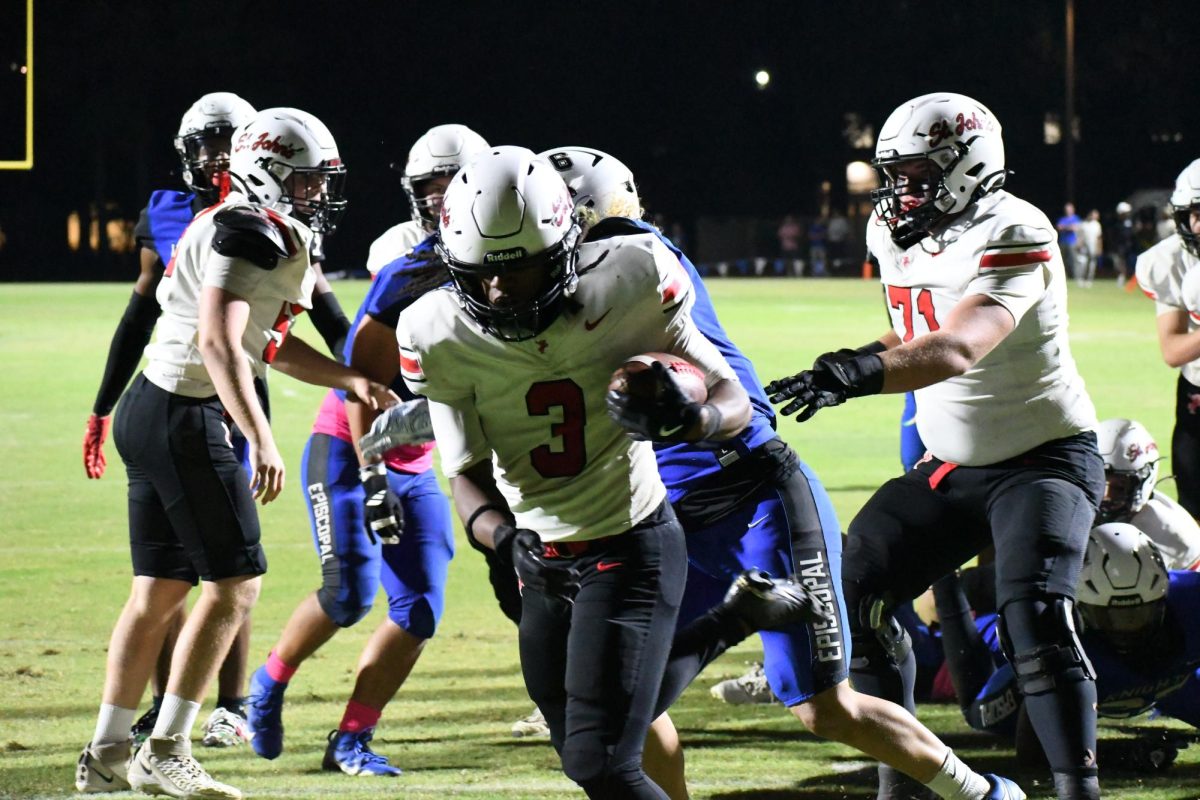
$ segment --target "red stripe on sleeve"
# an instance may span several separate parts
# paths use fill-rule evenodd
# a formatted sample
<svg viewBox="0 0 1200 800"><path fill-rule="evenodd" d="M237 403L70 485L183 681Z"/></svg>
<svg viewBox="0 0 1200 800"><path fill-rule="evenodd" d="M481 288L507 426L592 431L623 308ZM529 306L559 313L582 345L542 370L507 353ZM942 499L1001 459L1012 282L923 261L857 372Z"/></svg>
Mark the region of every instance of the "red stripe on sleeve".
<svg viewBox="0 0 1200 800"><path fill-rule="evenodd" d="M422 374L422 369L419 360L406 357L402 355L400 357L400 366L403 371L414 374Z"/></svg>
<svg viewBox="0 0 1200 800"><path fill-rule="evenodd" d="M1051 258L1050 250L1041 250L1018 253L1004 253L986 254L981 259L980 268L988 268L1007 267L1048 262Z"/></svg>

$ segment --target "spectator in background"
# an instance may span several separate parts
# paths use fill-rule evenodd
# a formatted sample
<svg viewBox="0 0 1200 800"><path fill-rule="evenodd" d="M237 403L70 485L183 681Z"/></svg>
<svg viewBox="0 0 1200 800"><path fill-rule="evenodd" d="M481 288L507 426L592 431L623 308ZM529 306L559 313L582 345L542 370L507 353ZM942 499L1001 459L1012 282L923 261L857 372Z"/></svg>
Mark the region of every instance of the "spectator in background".
<svg viewBox="0 0 1200 800"><path fill-rule="evenodd" d="M1081 265L1080 285L1090 287L1093 283L1097 267L1097 263L1103 251L1103 230L1100 220L1100 212L1094 208L1079 225L1078 229L1080 249L1079 254Z"/></svg>
<svg viewBox="0 0 1200 800"><path fill-rule="evenodd" d="M827 259L828 220L827 214L823 213L821 215L813 219L808 228L807 233L809 248L809 261L811 265L811 275L815 277L823 277L827 275L826 263Z"/></svg>
<svg viewBox="0 0 1200 800"><path fill-rule="evenodd" d="M1132 272L1137 253L1132 206L1127 202L1122 201L1116 205L1116 216L1113 224L1109 226L1109 251L1116 273L1117 286L1123 286Z"/></svg>
<svg viewBox="0 0 1200 800"><path fill-rule="evenodd" d="M1071 275L1078 282L1080 278L1080 262L1078 229L1081 221L1077 214L1073 203L1067 202L1064 206L1064 214L1057 222L1058 240L1064 263Z"/></svg>
<svg viewBox="0 0 1200 800"><path fill-rule="evenodd" d="M799 221L794 214L788 214L783 218L776 232L779 246L779 260L785 273L797 276L803 275L804 263L801 257L801 241L803 230Z"/></svg>
<svg viewBox="0 0 1200 800"><path fill-rule="evenodd" d="M1176 226L1171 205L1166 205L1159 209L1155 228L1156 242L1160 242L1172 236L1176 233Z"/></svg>
<svg viewBox="0 0 1200 800"><path fill-rule="evenodd" d="M840 267L847 257L848 243L851 231L849 220L839 212L835 211L829 219L827 235L829 259L831 263L831 268L836 272Z"/></svg>

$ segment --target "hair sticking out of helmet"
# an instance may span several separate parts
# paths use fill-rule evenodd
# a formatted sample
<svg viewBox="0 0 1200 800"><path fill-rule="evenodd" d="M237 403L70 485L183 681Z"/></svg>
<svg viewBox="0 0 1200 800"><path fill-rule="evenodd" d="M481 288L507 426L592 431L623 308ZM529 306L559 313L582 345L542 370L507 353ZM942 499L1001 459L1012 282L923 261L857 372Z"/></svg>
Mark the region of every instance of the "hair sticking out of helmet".
<svg viewBox="0 0 1200 800"><path fill-rule="evenodd" d="M523 147L496 147L474 157L458 172L445 194L441 210L437 249L451 275L453 287L464 309L487 333L505 341L523 341L537 336L557 319L577 283L576 263L580 229L573 216L573 204L566 186L550 164Z"/></svg>
<svg viewBox="0 0 1200 800"><path fill-rule="evenodd" d="M980 198L1002 187L1007 174L1000 123L985 106L966 96L952 93L936 93L918 97L899 106L888 118L881 129L872 165L879 175L881 187L870 193L878 220L890 228L893 240L905 250L925 238L940 221L963 211Z"/></svg>
<svg viewBox="0 0 1200 800"><path fill-rule="evenodd" d="M229 189L228 169L233 131L253 118L256 109L234 93L216 92L201 96L183 115L173 144L180 159L184 183L208 206L222 199Z"/></svg>
<svg viewBox="0 0 1200 800"><path fill-rule="evenodd" d="M1177 178L1175 188L1170 199L1170 203L1174 222L1183 247L1194 256L1200 257L1200 234L1197 230L1200 226L1200 221L1193 225L1193 216L1200 220L1200 158L1187 166Z"/></svg>
<svg viewBox="0 0 1200 800"><path fill-rule="evenodd" d="M472 157L487 150L489 146L484 138L466 126L458 124L445 124L432 127L414 143L402 168L402 185L409 203L413 221L417 222L429 233L436 231L446 182ZM400 169L400 165L392 164L393 169Z"/></svg>
<svg viewBox="0 0 1200 800"><path fill-rule="evenodd" d="M344 195L346 171L332 135L323 123L312 114L292 108L274 108L260 111L246 124L235 131L230 162L231 187L252 201L299 219L317 233L329 234L334 231L347 205Z"/></svg>
<svg viewBox="0 0 1200 800"><path fill-rule="evenodd" d="M1102 633L1119 650L1130 651L1146 643L1157 631L1165 615L1169 577L1162 555L1148 537L1137 528L1129 524L1112 522L1097 526L1091 530L1077 590L1077 607L1086 624Z"/></svg>
<svg viewBox="0 0 1200 800"><path fill-rule="evenodd" d="M1139 422L1123 418L1103 420L1097 427L1098 446L1105 465L1106 489L1100 506L1099 519L1103 522L1127 522L1144 507L1153 493L1157 479L1160 454L1155 440Z"/></svg>
<svg viewBox="0 0 1200 800"><path fill-rule="evenodd" d="M642 218L643 211L633 174L627 166L613 156L594 149L572 146L551 149L538 154L555 168L566 183L574 202L576 215L585 229L604 219L612 217Z"/></svg>

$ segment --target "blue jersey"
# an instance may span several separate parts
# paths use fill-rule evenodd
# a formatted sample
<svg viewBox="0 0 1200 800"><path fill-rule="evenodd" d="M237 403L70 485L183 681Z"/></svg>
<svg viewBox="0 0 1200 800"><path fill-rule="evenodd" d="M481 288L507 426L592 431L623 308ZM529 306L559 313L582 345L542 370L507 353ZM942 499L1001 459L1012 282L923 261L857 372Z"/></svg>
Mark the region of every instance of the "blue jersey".
<svg viewBox="0 0 1200 800"><path fill-rule="evenodd" d="M170 263L175 251L176 244L198 211L195 194L170 190L156 190L152 195L135 228L135 237L139 245L154 250L164 266Z"/></svg>
<svg viewBox="0 0 1200 800"><path fill-rule="evenodd" d="M718 349L734 370L750 398L753 414L748 426L734 439L722 443L722 449L690 443L656 444L655 449L660 475L668 490L669 501L675 502L691 488L722 468L720 457L731 450L744 454L775 438L775 413L766 396L752 363L732 342L720 323L709 295L694 265L676 246L655 227L641 220L630 220L638 227L653 233L675 254L694 285L695 302L691 315L698 328Z"/></svg>
<svg viewBox="0 0 1200 800"><path fill-rule="evenodd" d="M393 329L396 328L400 313L418 298L410 291L410 283L415 271L430 266L434 237L430 236L408 252L384 266L376 275L351 325L343 353L345 363L350 363L355 335L365 315ZM397 366L397 375L389 387L405 400L415 397L405 385Z"/></svg>

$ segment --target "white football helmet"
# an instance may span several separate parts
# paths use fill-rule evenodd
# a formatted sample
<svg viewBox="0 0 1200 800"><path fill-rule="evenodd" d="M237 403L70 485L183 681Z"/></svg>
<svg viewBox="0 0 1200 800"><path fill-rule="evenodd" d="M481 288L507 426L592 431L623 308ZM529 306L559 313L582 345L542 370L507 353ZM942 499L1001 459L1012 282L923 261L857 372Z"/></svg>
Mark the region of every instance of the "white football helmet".
<svg viewBox="0 0 1200 800"><path fill-rule="evenodd" d="M921 96L902 104L888 117L880 131L872 164L879 176L881 187L870 193L878 219L889 227L894 241L905 250L928 235L931 227L946 216L961 212L978 199L1003 186L1007 174L1000 123L984 105L964 95L942 92ZM922 161L928 172L921 178L913 178L910 169L921 166Z"/></svg>
<svg viewBox="0 0 1200 800"><path fill-rule="evenodd" d="M472 159L457 173L446 192L441 210L437 249L451 275L456 292L465 310L490 334L506 341L522 341L538 335L556 319L567 297L574 291L577 282L576 265L580 228L573 215L573 204L568 188L551 165L523 147L494 147ZM505 279L520 287L520 295L507 294L499 303L493 303L483 282L498 278Z"/></svg>
<svg viewBox="0 0 1200 800"><path fill-rule="evenodd" d="M586 228L602 220L611 217L641 218L643 211L633 175L629 168L613 156L593 149L572 146L553 148L538 155L549 161L565 181L574 201L576 214Z"/></svg>
<svg viewBox="0 0 1200 800"><path fill-rule="evenodd" d="M1160 455L1156 441L1140 423L1125 418L1114 418L1102 421L1096 429L1099 450L1105 464L1106 490L1100 506L1099 519L1103 522L1121 521L1126 522L1144 507L1153 493L1157 478Z"/></svg>
<svg viewBox="0 0 1200 800"><path fill-rule="evenodd" d="M1190 215L1193 209L1200 211L1200 158L1189 164L1178 176L1174 190L1170 198L1170 203L1177 231L1184 247L1194 256L1200 257L1200 236L1191 230Z"/></svg>
<svg viewBox="0 0 1200 800"><path fill-rule="evenodd" d="M312 114L293 108L273 108L258 112L249 122L235 131L233 149L230 159L230 175L233 188L245 195L252 201L300 219L317 233L328 234L333 232L347 204L343 194L346 169L341 160L335 140L326 126Z"/></svg>
<svg viewBox="0 0 1200 800"><path fill-rule="evenodd" d="M443 176L451 177L469 160L489 147L488 142L481 136L466 126L459 124L445 124L431 128L416 141L409 152L407 161L404 165L401 182L410 206L412 220L419 223L428 233L436 232L443 194L427 192L423 184L432 179Z"/></svg>
<svg viewBox="0 0 1200 800"><path fill-rule="evenodd" d="M231 137L234 130L250 121L256 112L252 105L234 93L226 92L208 93L199 99L184 113L173 144L181 161L183 179L188 188L209 206L218 201L228 189L228 175Z"/></svg>
<svg viewBox="0 0 1200 800"><path fill-rule="evenodd" d="M1165 615L1169 577L1162 555L1148 537L1137 528L1125 523L1112 522L1096 526L1090 533L1077 591L1077 607L1086 624L1102 632L1119 649L1131 648L1152 634Z"/></svg>

